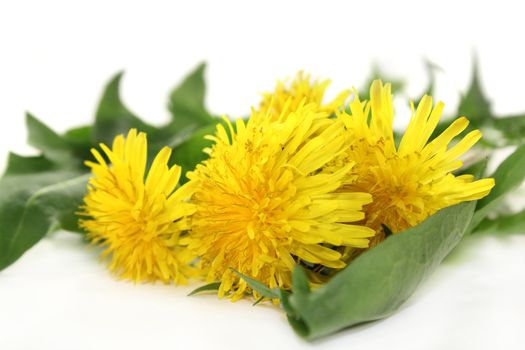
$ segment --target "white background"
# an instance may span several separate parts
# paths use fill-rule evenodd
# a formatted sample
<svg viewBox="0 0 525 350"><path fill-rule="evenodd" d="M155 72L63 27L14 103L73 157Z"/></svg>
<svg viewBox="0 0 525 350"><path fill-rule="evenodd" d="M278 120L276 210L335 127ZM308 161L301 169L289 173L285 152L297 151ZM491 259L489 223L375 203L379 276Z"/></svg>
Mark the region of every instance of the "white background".
<svg viewBox="0 0 525 350"><path fill-rule="evenodd" d="M0 160L3 165L7 151L32 152L25 144L24 111L28 110L59 131L91 120L104 82L116 71L126 69L122 96L133 112L156 124L167 120L166 99L169 89L202 59L209 63L207 105L213 113L240 116L259 100L259 93L273 88L274 81L304 69L320 77L333 78L332 95L340 88L361 85L375 60L389 75L408 78L408 96L417 96L424 89L426 78L422 59L427 57L442 67L436 97L445 101L449 112L455 109L460 91L468 85L472 51L479 53L485 89L491 98L496 112L504 114L525 111L523 33L523 10L509 2L447 2L365 1L251 1L133 2L93 1L0 1ZM211 296L184 297L192 287L134 284L115 281L98 261L96 252L86 247L77 235L62 232L42 241L16 263L0 273L0 349L109 349L258 348L447 349L523 349L525 345L525 235L482 235L465 240L399 312L388 319L349 330L311 344L300 340L288 326L283 313L269 306L251 307L249 302L231 303ZM524 205L523 190L515 194L513 206ZM406 100L397 104L399 113L406 111Z"/></svg>

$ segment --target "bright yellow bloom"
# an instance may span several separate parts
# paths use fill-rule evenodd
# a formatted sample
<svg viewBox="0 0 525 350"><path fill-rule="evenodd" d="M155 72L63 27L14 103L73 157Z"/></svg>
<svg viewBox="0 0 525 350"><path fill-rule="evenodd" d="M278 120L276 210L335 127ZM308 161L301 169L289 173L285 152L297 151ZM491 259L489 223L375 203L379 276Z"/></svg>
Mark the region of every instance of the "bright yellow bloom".
<svg viewBox="0 0 525 350"><path fill-rule="evenodd" d="M305 106L299 106L294 112L283 114L271 121L268 115L254 110L248 123L241 120L236 121L236 132L228 121L229 134L221 124L217 126L216 136L210 137L215 143L209 151L210 157L188 175L195 188L195 193L192 199L198 210L194 214L189 246L201 259L201 267L208 281L221 281L219 296L229 295L234 300L241 298L249 289L245 282L237 277L232 268L261 282L272 288L279 287L287 289L291 287L291 271L299 260L336 269L344 267L340 252L329 247L336 246L367 247L374 230L362 226L349 224L363 219L362 206L371 202L371 196L366 193L337 193L343 179L353 165L348 164L332 174L323 174L319 171L344 149L344 133L339 121L328 118L326 113L317 112L315 104Z"/></svg>
<svg viewBox="0 0 525 350"><path fill-rule="evenodd" d="M132 129L125 139L122 134L115 138L111 150L105 144L99 144L111 164L110 166L96 149L91 149L97 163L89 161L85 164L92 169L93 177L89 180L88 192L84 199L83 215L89 217L79 223L86 230L92 242L104 247L103 256L110 256L109 269L124 278L136 281L149 281L160 280L164 282L184 283L191 270L188 264L194 257L180 245L182 231L189 229L189 217L194 211L194 206L186 202L192 193L190 186L185 185L176 190L181 173L180 166L167 167L171 152L168 147L163 148L154 159L147 176L145 176L147 157L147 140L145 134Z"/></svg>
<svg viewBox="0 0 525 350"><path fill-rule="evenodd" d="M341 92L329 103L323 105L323 100L326 90L332 81L326 80L320 82L316 80L312 82L309 75L306 75L302 72L298 72L295 79L289 85L285 82L278 82L274 92L263 94L263 100L261 101L259 109L261 113L267 114L273 119L278 118L284 111L285 104L289 111L295 111L300 105L313 104L317 110L330 114L334 113L343 106L345 101L349 96L352 91L346 90Z"/></svg>
<svg viewBox="0 0 525 350"><path fill-rule="evenodd" d="M351 116L345 112L339 113L339 119L342 120L347 130L347 152L339 161L356 163L345 182L344 190L349 192L366 191L372 194L373 202L366 207L366 225L379 232L373 243L377 243L383 239L382 224L386 225L394 234L416 225L440 209L465 201L476 200L486 196L494 185L494 179L483 179L475 181L472 175L455 176L452 172L462 167L462 161L458 158L469 150L482 136L479 130L471 131L454 145L449 146L456 136L466 129L469 122L465 117L458 118L441 134L429 142L440 118L444 105L441 101L432 109L432 98L428 96L423 97L416 110L412 107L412 115L409 125L398 146L394 143L392 98L390 84L383 85L378 79L372 83L370 93L371 99L369 103L361 102L357 94L350 104Z"/></svg>

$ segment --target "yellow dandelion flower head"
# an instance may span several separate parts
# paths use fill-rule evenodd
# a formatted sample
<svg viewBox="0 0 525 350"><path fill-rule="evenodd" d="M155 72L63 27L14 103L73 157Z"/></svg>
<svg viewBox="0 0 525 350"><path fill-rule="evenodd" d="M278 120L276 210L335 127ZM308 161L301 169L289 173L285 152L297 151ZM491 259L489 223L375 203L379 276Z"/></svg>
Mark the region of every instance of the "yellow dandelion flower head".
<svg viewBox="0 0 525 350"><path fill-rule="evenodd" d="M221 281L219 296L229 295L234 300L241 298L249 289L245 282L237 277L232 268L271 287L291 288L291 272L297 262L301 261L333 268L341 268L345 266L340 253L330 246L368 247L369 237L374 235L374 230L351 223L364 219L362 207L372 200L368 193L339 193L343 179L351 168L351 163L330 174L324 174L319 170L344 150L344 133L339 121L328 118L326 113L317 112L314 104L308 104L271 122L269 116L254 110L248 123L238 119L234 127L228 120L229 133L222 125L218 125L216 135L210 137L215 143L210 152L210 157L189 174L190 182L195 184L195 193L191 200L197 207L193 220L189 246L201 259L201 267L209 281Z"/></svg>
<svg viewBox="0 0 525 350"><path fill-rule="evenodd" d="M115 138L111 149L103 144L99 145L109 160L110 165L96 149L91 150L97 162L87 161L86 165L90 167L93 175L90 179L81 214L88 218L79 221L93 243L104 247L103 256L110 256L109 269L121 277L135 281L149 281L160 280L164 282L184 283L191 270L188 264L194 257L181 246L181 233L189 228L189 217L194 211L194 206L187 202L192 193L191 186L185 185L176 189L181 173L180 166L167 167L172 149L164 147L154 159L146 177L147 151L146 134L131 129L125 139L122 134Z"/></svg>
<svg viewBox="0 0 525 350"><path fill-rule="evenodd" d="M285 104L291 112L295 110L302 104L314 104L318 110L330 114L334 113L343 106L345 101L351 94L351 90L345 90L341 92L330 102L323 104L324 95L331 81L327 80L320 81L311 79L310 75L303 73L301 70L290 83L281 81L278 82L274 91L262 94L264 95L259 108L260 112L264 114L268 112L271 118L278 118L284 111Z"/></svg>
<svg viewBox="0 0 525 350"><path fill-rule="evenodd" d="M424 96L415 111L412 103L412 115L408 126L398 146L395 143L393 133L393 112L391 88L390 84L383 85L381 81L375 80L370 88L370 102L366 103L359 100L357 93L350 105L350 114L343 112L338 114L347 129L348 143L345 160L356 164L352 169L344 188L349 191L369 191L373 197L373 203L366 207L366 225L379 232L377 241L382 240L382 224L386 226L395 233L416 225L440 209L465 201L476 200L486 196L494 185L494 179L475 180L473 175L454 176L453 172L461 168L463 164L459 157L469 150L482 136L479 130L473 130L450 147L451 142L466 129L469 123L465 117L458 118L440 135L430 140L440 119L444 105L441 101L433 108L431 96Z"/></svg>

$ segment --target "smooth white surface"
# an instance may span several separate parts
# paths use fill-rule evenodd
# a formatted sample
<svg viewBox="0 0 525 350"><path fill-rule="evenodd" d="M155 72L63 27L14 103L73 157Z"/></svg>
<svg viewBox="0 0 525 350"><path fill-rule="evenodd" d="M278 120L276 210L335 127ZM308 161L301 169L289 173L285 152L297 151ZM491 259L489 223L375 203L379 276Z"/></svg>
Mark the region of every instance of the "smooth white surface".
<svg viewBox="0 0 525 350"><path fill-rule="evenodd" d="M24 111L29 110L58 131L90 121L103 84L115 71L126 69L122 96L131 109L147 120L160 123L169 118L165 108L167 91L201 60L209 61L207 107L216 114L243 115L258 99L258 93L272 88L275 80L304 69L316 75L333 79L332 95L338 89L361 84L369 72L371 61L377 61L390 75L408 78L408 96L417 96L426 84L422 58L426 56L441 66L436 97L447 102L447 111L453 111L460 91L468 84L472 49L479 53L484 85L498 113L515 113L525 111L525 99L521 82L525 81L522 11L511 3L455 2L449 9L443 2L369 1L294 2L274 1L144 2L2 1L0 5L0 159L3 163L7 151L32 152L25 144ZM466 240L398 313L386 320L349 330L309 345L293 334L280 310L265 306L252 308L249 302L218 301L212 296L184 297L193 287L138 285L114 280L98 262L95 251L88 249L75 234L60 233L41 242L15 264L0 273L0 349L177 349L181 348L248 349L270 348L435 349L522 349L525 345L525 235L505 236L483 235ZM524 205L523 192L516 192L514 206ZM397 111L406 110L406 102L401 102Z"/></svg>
<svg viewBox="0 0 525 350"><path fill-rule="evenodd" d="M320 347L330 349L350 348L359 349L522 349L525 339L522 329L525 308L523 267L525 263L525 235L500 237L482 236L469 238L450 256L399 312L388 319L352 329L308 345L296 336L288 325L282 312L270 306L252 307L248 300L234 303L211 296L185 297L192 288L157 285L140 285L114 280L97 260L96 254L82 243L78 236L68 233L61 233L41 242L17 263L0 274L0 343L2 349L177 349L181 348L248 349L295 349Z"/></svg>

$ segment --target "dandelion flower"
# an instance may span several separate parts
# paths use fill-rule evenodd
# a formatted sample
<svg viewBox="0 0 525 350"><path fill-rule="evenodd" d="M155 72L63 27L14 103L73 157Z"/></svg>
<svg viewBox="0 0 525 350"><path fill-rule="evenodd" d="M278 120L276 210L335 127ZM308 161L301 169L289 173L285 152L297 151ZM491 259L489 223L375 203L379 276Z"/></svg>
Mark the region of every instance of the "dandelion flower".
<svg viewBox="0 0 525 350"><path fill-rule="evenodd" d="M344 267L340 252L330 247L335 246L367 247L374 230L352 223L364 219L362 207L372 200L368 193L336 192L352 165L348 164L332 174L324 174L319 171L344 149L344 133L339 121L328 118L326 113L317 112L315 105L309 104L289 113L285 112L272 121L267 114L255 111L247 123L241 120L236 121L236 132L228 120L229 134L222 125L218 125L216 135L209 138L214 141L209 158L188 175L196 190L191 200L198 207L193 217L189 246L201 259L201 268L209 281L220 281L219 296L229 295L235 301L250 291L245 281L238 278L233 269L262 282L271 288L278 287L287 289L291 287L291 272L297 262L303 261L336 269Z"/></svg>
<svg viewBox="0 0 525 350"><path fill-rule="evenodd" d="M187 264L194 258L180 245L182 231L189 229L189 218L195 207L186 201L191 195L191 187L186 185L176 189L181 173L180 166L167 167L171 152L168 146L161 150L152 162L149 171L145 177L147 158L147 140L145 134L132 129L125 139L122 134L115 138L111 149L102 143L100 146L111 164L110 166L96 149L91 150L97 162L85 162L92 170L93 177L90 179L81 214L87 217L79 223L87 231L89 239L94 243L104 247L103 256L110 258L109 269L121 277L135 281L149 281L160 280L164 282L184 283L191 271Z"/></svg>
<svg viewBox="0 0 525 350"><path fill-rule="evenodd" d="M286 104L288 111L294 111L302 104L313 104L317 110L331 114L335 113L337 109L343 106L344 102L350 95L350 90L345 90L341 92L331 101L323 105L323 100L326 90L331 82L330 80L318 81L312 81L309 75L302 72L298 72L294 80L289 84L280 81L273 92L265 93L259 107L260 113L267 113L274 119L279 117L283 111Z"/></svg>
<svg viewBox="0 0 525 350"><path fill-rule="evenodd" d="M441 101L433 108L431 96L424 96L415 111L412 103L412 115L408 126L398 146L394 143L392 98L390 84L383 85L381 81L375 80L371 86L369 103L361 102L357 95L350 104L351 115L344 112L339 113L339 119L343 121L347 132L347 151L339 161L355 163L345 182L344 190L349 192L366 191L372 194L373 202L366 206L366 225L374 229L378 233L371 244L379 243L385 237L381 225L386 225L394 234L416 225L440 209L465 201L477 200L486 196L494 185L494 179L483 179L475 181L473 175L464 175L456 176L452 173L462 167L462 162L459 158L473 146L482 136L478 129L470 132L453 145L448 145L470 124L465 117L458 118L442 133L429 142L441 116L444 105Z"/></svg>

